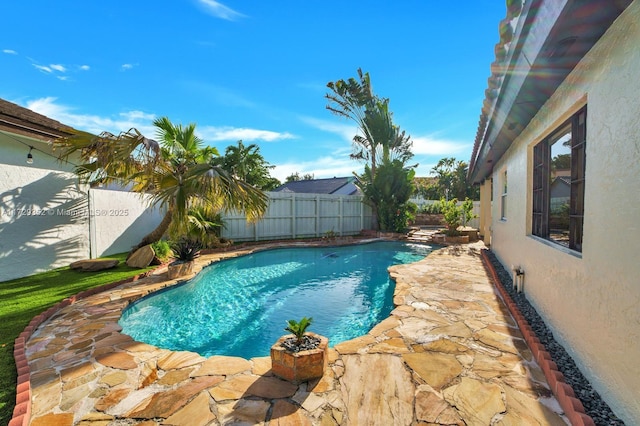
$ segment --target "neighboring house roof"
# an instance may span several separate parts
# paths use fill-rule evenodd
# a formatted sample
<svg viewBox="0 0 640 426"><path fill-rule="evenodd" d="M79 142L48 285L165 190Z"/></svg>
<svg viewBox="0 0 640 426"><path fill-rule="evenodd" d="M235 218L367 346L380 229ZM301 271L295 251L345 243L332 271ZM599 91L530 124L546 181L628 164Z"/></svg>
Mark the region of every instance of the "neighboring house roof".
<svg viewBox="0 0 640 426"><path fill-rule="evenodd" d="M8 101L0 99L0 130L41 140L45 142L54 138L71 136L73 129L57 121Z"/></svg>
<svg viewBox="0 0 640 426"><path fill-rule="evenodd" d="M335 178L303 180L288 182L275 189L274 192L312 193L317 194L334 194L353 195L359 193L357 188L354 183L355 179L352 177L333 177Z"/></svg>
<svg viewBox="0 0 640 426"><path fill-rule="evenodd" d="M495 162L500 158L571 71L633 0L535 0L522 2L518 0L510 3L506 17L499 25L500 41L495 47L496 60L491 64L491 73L482 108L468 174L471 183L480 183L491 174Z"/></svg>

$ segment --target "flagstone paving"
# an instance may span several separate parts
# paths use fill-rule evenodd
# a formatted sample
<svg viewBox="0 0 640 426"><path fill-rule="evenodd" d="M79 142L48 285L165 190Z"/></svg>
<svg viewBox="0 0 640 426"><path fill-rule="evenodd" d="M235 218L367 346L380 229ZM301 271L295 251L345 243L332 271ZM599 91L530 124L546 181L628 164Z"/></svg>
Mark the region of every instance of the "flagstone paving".
<svg viewBox="0 0 640 426"><path fill-rule="evenodd" d="M491 284L480 258L481 243L439 249L417 264L393 266L389 271L397 283L394 297L395 311L366 335L334 346L330 351L329 365L323 378L296 386L271 375L269 357L246 359L224 356L203 357L191 352L175 352L140 343L123 334L117 322L128 302L177 282L166 280L166 274L157 274L78 301L60 310L37 329L25 346L31 374L31 425L71 425L94 426L123 425L317 425L565 425L566 419L509 312ZM200 267L223 257L246 254L249 250L201 256Z"/></svg>

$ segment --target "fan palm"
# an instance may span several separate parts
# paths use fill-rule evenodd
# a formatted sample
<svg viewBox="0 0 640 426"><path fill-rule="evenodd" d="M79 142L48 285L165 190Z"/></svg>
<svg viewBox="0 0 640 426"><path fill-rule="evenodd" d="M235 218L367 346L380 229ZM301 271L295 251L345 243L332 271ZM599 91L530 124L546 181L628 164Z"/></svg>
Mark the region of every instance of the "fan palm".
<svg viewBox="0 0 640 426"><path fill-rule="evenodd" d="M211 159L219 154L215 148L203 146L203 141L195 133L195 123L185 126L173 124L167 117L154 120L159 142L146 138L136 128L116 135L106 132L96 136L79 130L71 137L55 142L63 147L61 160L78 153L84 163L76 167L76 172L83 182L100 181L104 183L114 182L131 187L132 191L151 195L151 205L166 209L163 219L158 226L135 246L131 251L159 240L167 231L174 237L187 234L190 225L198 221L198 217L190 215L190 210L195 208L209 216L221 211L237 210L245 212L248 220L256 220L265 213L268 203L268 197L264 192L231 175L219 166L211 164Z"/></svg>

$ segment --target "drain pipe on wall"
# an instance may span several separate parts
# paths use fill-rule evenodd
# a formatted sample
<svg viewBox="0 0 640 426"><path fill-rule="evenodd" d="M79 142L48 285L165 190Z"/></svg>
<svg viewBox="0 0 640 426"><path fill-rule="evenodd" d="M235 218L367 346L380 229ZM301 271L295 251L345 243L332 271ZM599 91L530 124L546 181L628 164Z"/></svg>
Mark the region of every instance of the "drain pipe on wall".
<svg viewBox="0 0 640 426"><path fill-rule="evenodd" d="M512 265L511 268L513 272L513 284L516 291L516 292L520 293L524 291L524 278L525 274L524 269L520 266L518 266Z"/></svg>

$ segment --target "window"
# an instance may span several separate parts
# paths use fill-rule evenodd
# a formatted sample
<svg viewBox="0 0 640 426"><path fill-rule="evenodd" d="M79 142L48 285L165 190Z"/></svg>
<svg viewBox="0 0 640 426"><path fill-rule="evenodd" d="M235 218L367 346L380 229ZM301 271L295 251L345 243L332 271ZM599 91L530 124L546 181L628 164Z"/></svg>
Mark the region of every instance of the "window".
<svg viewBox="0 0 640 426"><path fill-rule="evenodd" d="M586 127L586 107L584 107L545 139L533 148L533 188L532 234L577 251L582 252L584 205Z"/></svg>
<svg viewBox="0 0 640 426"><path fill-rule="evenodd" d="M506 220L507 204L507 172L506 169L503 173L502 178L502 185L501 206L501 220Z"/></svg>

